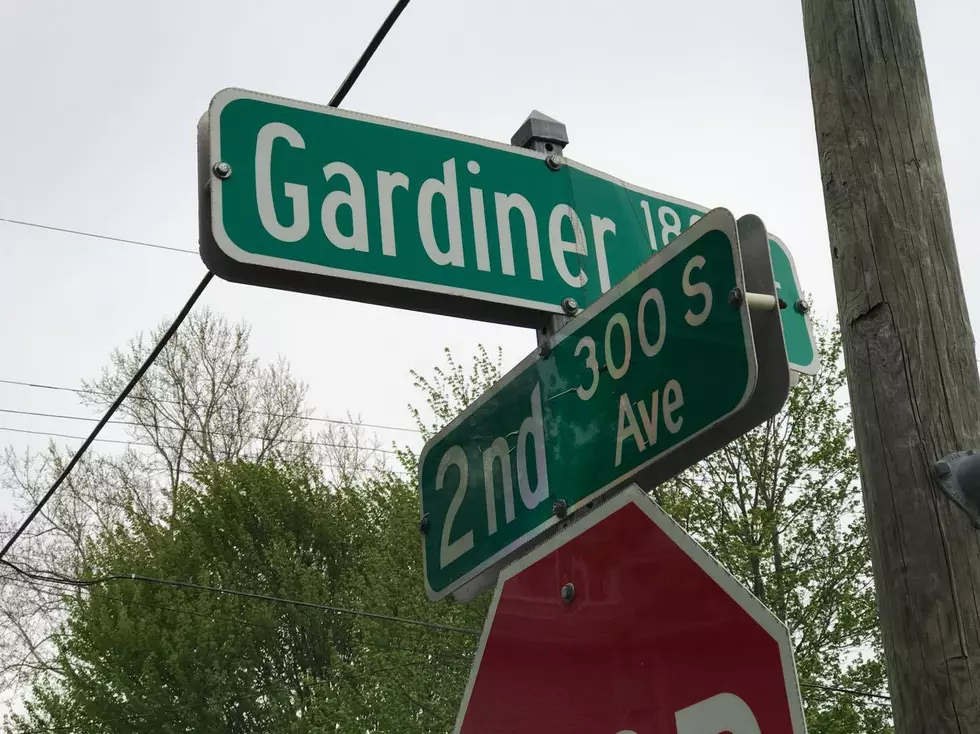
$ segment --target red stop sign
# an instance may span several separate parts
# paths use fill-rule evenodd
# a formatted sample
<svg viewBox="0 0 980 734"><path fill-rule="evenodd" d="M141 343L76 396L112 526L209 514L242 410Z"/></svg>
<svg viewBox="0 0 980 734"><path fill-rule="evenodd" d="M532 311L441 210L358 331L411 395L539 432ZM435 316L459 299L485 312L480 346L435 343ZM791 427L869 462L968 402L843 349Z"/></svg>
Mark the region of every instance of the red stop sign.
<svg viewBox="0 0 980 734"><path fill-rule="evenodd" d="M456 734L724 734L805 734L805 728L790 639L786 627L634 485L502 571L456 725ZM569 583L575 588L570 602L562 598L562 589Z"/></svg>

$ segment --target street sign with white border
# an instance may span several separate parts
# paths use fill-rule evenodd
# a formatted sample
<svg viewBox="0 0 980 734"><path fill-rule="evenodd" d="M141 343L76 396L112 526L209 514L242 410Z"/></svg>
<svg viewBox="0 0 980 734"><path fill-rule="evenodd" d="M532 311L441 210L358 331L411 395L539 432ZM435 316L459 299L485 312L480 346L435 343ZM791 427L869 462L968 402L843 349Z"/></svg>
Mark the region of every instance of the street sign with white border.
<svg viewBox="0 0 980 734"><path fill-rule="evenodd" d="M570 297L586 308L655 252L662 249L706 212L705 207L629 184L566 158L426 127L239 89L225 89L216 94L199 125L200 252L210 271L227 280L505 324L540 327L550 314L563 314L562 302ZM793 308L801 290L788 251L779 239L769 236L781 292L791 307L782 314L790 364L797 372L814 373L818 363L808 317Z"/></svg>
<svg viewBox="0 0 980 734"><path fill-rule="evenodd" d="M533 352L424 445L419 461L426 593L435 600L477 582L456 596L464 600L491 582L501 563L560 521L554 503L562 503L569 514L634 479L647 488L667 479L773 415L786 402L789 376L778 311L754 312L728 303L729 292L775 293L764 227L758 217L744 217L736 223L729 211L718 208L707 215L559 331L546 354Z"/></svg>

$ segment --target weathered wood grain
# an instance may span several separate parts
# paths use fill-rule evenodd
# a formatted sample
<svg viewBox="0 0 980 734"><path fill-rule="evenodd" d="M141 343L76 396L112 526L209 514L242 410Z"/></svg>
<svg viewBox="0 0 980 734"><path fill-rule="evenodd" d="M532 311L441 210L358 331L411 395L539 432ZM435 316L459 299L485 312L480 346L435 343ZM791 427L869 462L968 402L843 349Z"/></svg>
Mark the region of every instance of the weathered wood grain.
<svg viewBox="0 0 980 734"><path fill-rule="evenodd" d="M930 473L933 462L950 451L980 446L980 392L974 343L958 266L914 0L802 0L817 139L856 440L871 538L876 587L897 733L980 733L980 536L963 513L938 490Z"/></svg>

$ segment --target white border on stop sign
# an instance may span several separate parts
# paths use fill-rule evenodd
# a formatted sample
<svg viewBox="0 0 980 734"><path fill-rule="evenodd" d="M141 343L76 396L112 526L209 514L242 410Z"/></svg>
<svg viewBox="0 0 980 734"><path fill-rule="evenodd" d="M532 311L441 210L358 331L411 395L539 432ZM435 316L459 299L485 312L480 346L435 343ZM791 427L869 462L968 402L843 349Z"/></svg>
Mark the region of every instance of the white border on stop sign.
<svg viewBox="0 0 980 734"><path fill-rule="evenodd" d="M794 734L806 734L805 720L789 629L773 613L679 525L662 510L659 505L634 483L605 500L600 500L590 512L577 518L572 524L503 569L499 575L452 734L459 734L472 693L504 585L510 579L627 505L633 503L718 585L761 627L776 641L779 647L788 706Z"/></svg>

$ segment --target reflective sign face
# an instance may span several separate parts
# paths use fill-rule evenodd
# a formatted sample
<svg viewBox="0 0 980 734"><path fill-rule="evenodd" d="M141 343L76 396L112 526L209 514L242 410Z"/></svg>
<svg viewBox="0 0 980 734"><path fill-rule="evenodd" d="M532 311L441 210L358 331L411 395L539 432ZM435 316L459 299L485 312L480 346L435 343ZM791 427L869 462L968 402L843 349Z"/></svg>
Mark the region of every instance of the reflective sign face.
<svg viewBox="0 0 980 734"><path fill-rule="evenodd" d="M455 734L537 734L542 731L576 734L805 734L805 725L788 630L771 613L638 489L632 486L502 572L457 721Z"/></svg>
<svg viewBox="0 0 980 734"><path fill-rule="evenodd" d="M561 313L561 301L569 296L586 308L703 216L706 207L636 187L565 158L557 168L547 165L544 154L434 129L231 88L216 95L201 126L202 212L201 253L210 270L231 280L498 322L539 326L547 313ZM803 314L787 309L783 322L790 364L806 372L815 366L809 327ZM792 305L800 291L787 250L774 236L769 238L781 294Z"/></svg>
<svg viewBox="0 0 980 734"><path fill-rule="evenodd" d="M553 503L564 500L569 511L634 477L649 487L657 475L658 459L688 444L694 446L702 433L746 404L756 386L757 371L748 309L729 305L728 294L743 284L736 223L729 212L715 211L620 283L559 333L548 355L532 354L423 447L419 467L422 509L429 525L423 540L427 589L434 599L448 593L553 523Z"/></svg>

